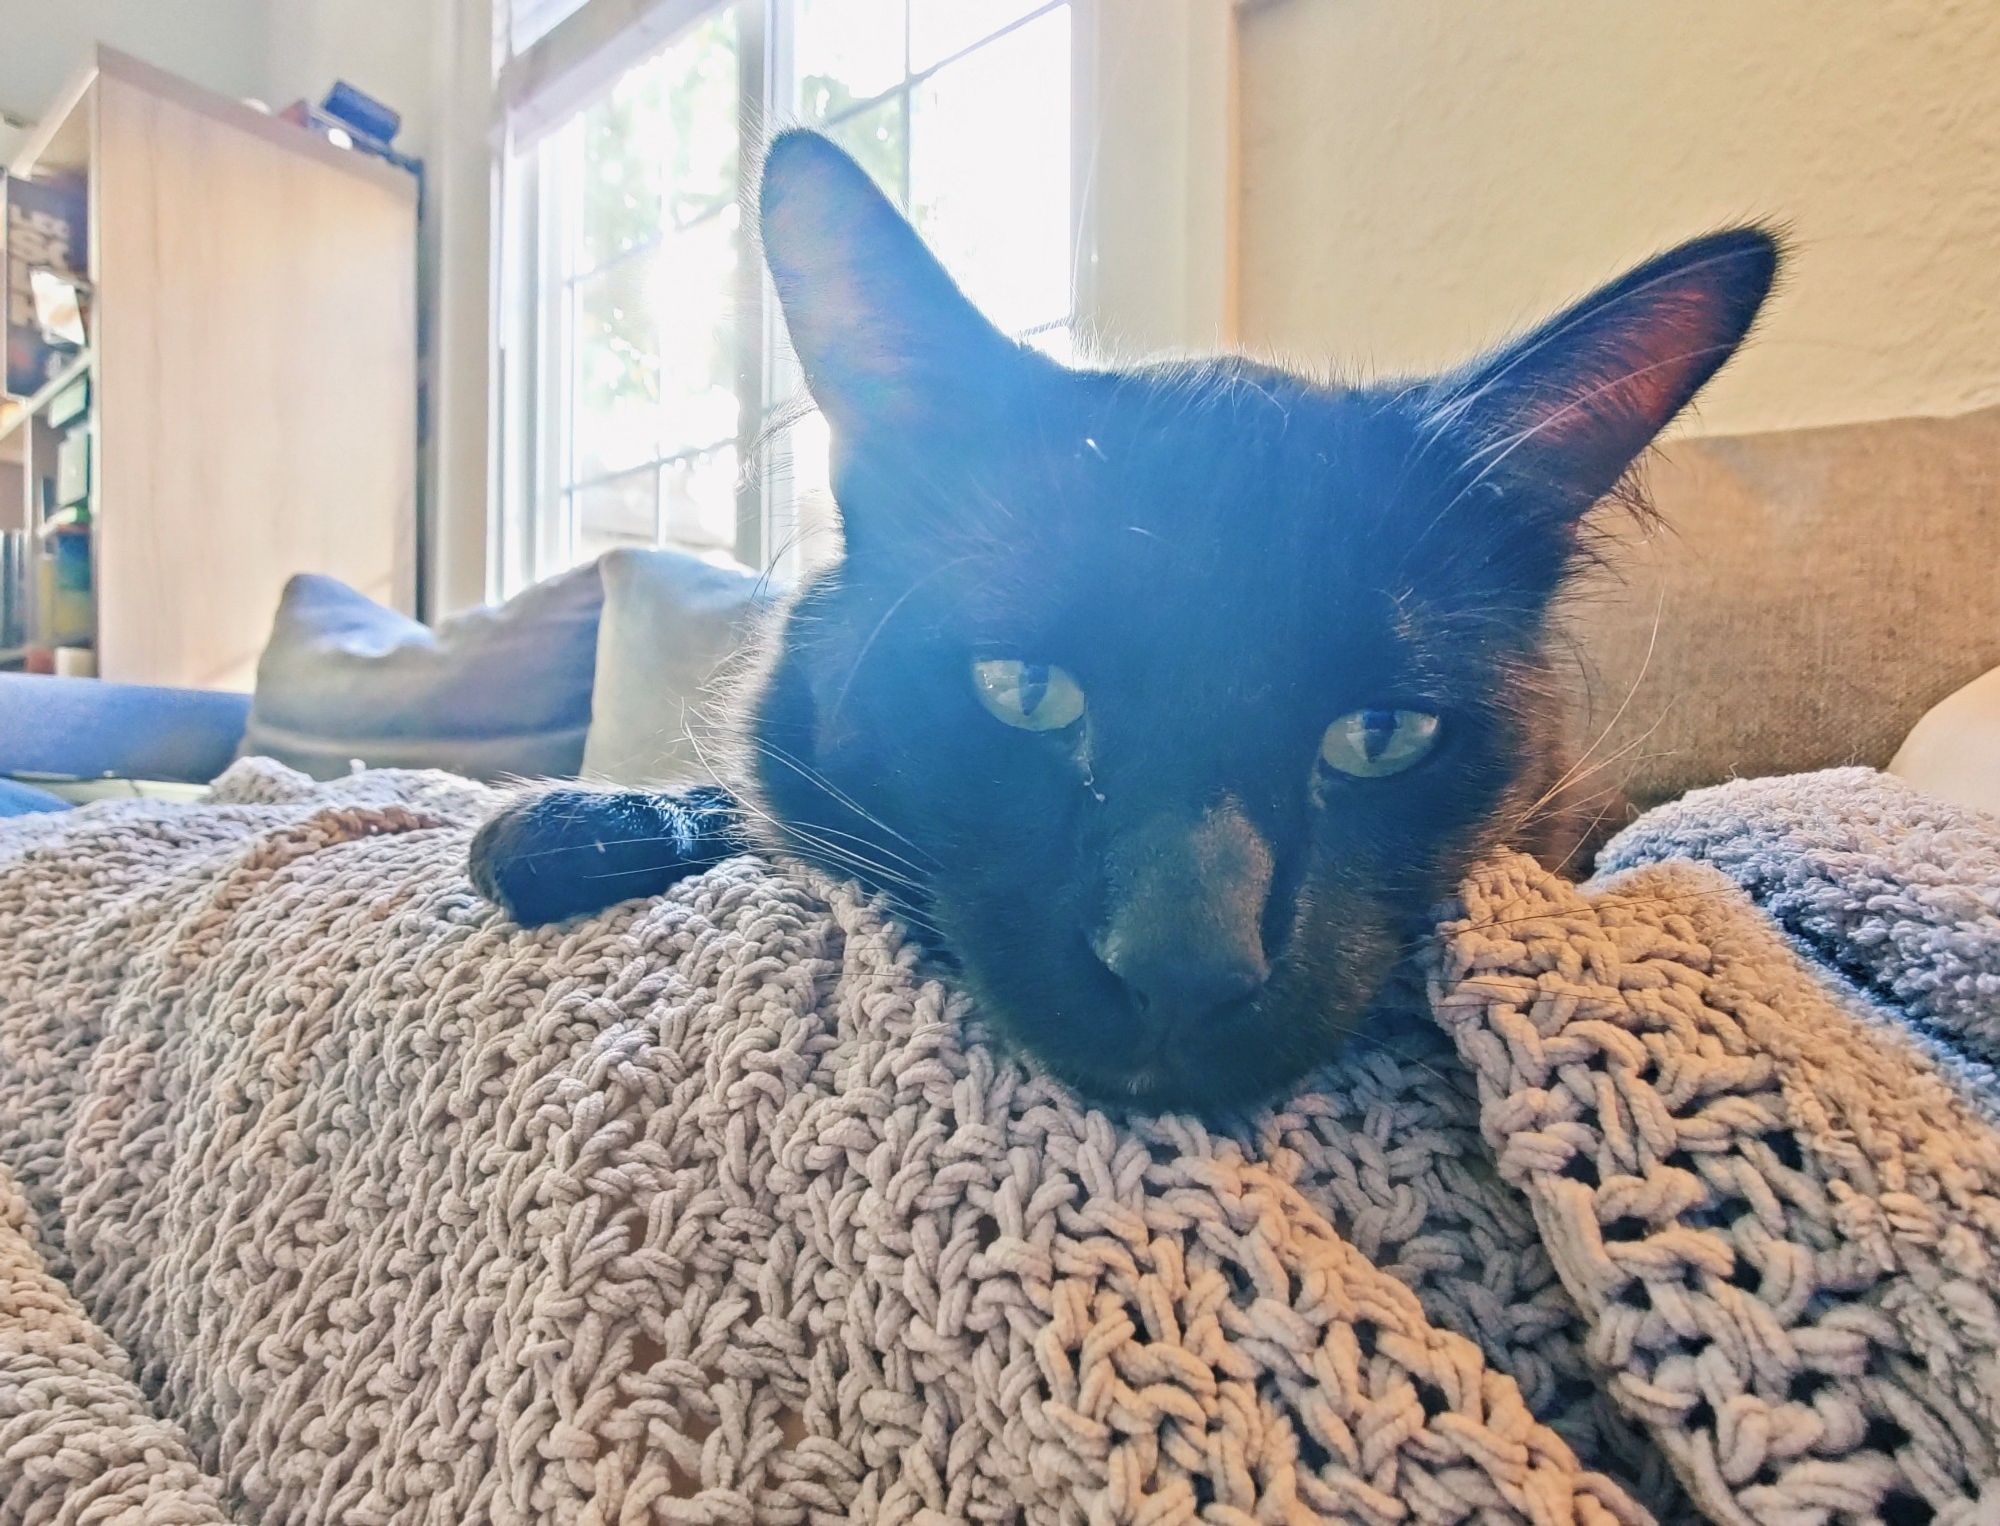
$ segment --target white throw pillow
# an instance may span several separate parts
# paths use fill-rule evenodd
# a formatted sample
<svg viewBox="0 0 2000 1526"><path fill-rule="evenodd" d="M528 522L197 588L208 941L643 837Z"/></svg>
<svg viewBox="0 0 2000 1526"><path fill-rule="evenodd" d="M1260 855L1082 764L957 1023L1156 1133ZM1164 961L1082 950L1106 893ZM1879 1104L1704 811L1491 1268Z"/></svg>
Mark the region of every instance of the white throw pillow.
<svg viewBox="0 0 2000 1526"><path fill-rule="evenodd" d="M639 787L710 777L703 755L713 756L714 717L731 662L745 652L751 631L769 601L769 581L740 566L719 564L690 554L662 550L619 549L600 559L605 601L598 636L591 720L584 749L583 772L586 778Z"/></svg>
<svg viewBox="0 0 2000 1526"><path fill-rule="evenodd" d="M1993 669L1939 702L1918 721L1887 769L1925 792L1964 806L2000 814L2000 668Z"/></svg>

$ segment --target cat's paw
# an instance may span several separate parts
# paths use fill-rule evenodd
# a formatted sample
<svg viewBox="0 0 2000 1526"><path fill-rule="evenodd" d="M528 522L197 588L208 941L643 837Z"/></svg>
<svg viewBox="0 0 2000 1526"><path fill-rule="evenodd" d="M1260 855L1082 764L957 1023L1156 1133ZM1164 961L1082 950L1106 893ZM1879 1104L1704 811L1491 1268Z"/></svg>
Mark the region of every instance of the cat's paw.
<svg viewBox="0 0 2000 1526"><path fill-rule="evenodd" d="M587 817L589 808L582 791L555 790L518 799L477 830L469 850L469 873L476 889L523 925L541 925L611 904L578 872L587 867L585 851L591 841L588 829L579 830L579 817Z"/></svg>
<svg viewBox="0 0 2000 1526"><path fill-rule="evenodd" d="M523 925L538 926L601 910L621 901L658 893L685 877L745 849L732 800L721 790L700 787L678 796L574 787L555 788L519 798L481 826L470 843L469 868L474 887Z"/></svg>

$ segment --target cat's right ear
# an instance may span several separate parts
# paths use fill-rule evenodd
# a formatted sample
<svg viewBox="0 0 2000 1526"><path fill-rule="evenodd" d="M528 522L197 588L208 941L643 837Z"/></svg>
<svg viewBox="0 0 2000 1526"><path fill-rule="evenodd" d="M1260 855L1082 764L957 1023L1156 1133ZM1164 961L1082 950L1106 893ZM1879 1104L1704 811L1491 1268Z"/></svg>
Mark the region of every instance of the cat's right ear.
<svg viewBox="0 0 2000 1526"><path fill-rule="evenodd" d="M763 250L808 388L838 434L895 438L967 397L997 365L1019 358L1020 350L969 303L914 230L853 159L819 133L793 129L774 139L765 158L759 199Z"/></svg>
<svg viewBox="0 0 2000 1526"><path fill-rule="evenodd" d="M1773 286L1782 255L1779 239L1768 229L1750 225L1695 239L1633 270L1437 387L1441 415L1455 417L1476 442L1478 477L1501 486L1513 480L1559 519L1572 519L1613 489L1638 457L1742 345Z"/></svg>

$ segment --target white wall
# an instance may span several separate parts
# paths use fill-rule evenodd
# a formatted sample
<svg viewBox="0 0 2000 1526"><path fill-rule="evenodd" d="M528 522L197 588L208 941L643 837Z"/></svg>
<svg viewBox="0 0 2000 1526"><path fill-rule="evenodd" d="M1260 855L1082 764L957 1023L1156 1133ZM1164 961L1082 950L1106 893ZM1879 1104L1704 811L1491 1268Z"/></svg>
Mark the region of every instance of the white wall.
<svg viewBox="0 0 2000 1526"><path fill-rule="evenodd" d="M1681 237L1749 216L1786 219L1797 241L1788 281L1761 340L1705 399L1700 426L1715 432L1964 409L2000 398L2000 7L1991 0L1878 0L1834 6L1819 0L1688 0L1644 6L1570 0L1279 0L1242 18L1240 331L1251 347L1403 370L1445 363Z"/></svg>
<svg viewBox="0 0 2000 1526"><path fill-rule="evenodd" d="M255 96L278 108L299 97L319 98L334 78L343 77L403 112L412 152L429 148L436 111L434 68L442 0L0 0L0 110L32 120L80 68L92 44L101 41L216 91L236 97Z"/></svg>
<svg viewBox="0 0 2000 1526"><path fill-rule="evenodd" d="M428 567L431 614L439 616L485 602L489 594L489 547L494 530L489 517L489 405L491 396L493 235L496 196L490 145L493 117L490 0L433 0L437 10L434 66L436 118L428 162L434 244L430 252L434 292L431 508Z"/></svg>
<svg viewBox="0 0 2000 1526"><path fill-rule="evenodd" d="M93 42L102 41L232 97L259 93L264 85L267 0L0 0L0 109L30 119L38 116L82 65Z"/></svg>
<svg viewBox="0 0 2000 1526"><path fill-rule="evenodd" d="M1234 19L1232 0L1098 0L1078 6L1074 88L1083 132L1076 172L1082 251L1076 270L1076 305L1095 357L1108 361L1167 352L1210 352L1236 343Z"/></svg>

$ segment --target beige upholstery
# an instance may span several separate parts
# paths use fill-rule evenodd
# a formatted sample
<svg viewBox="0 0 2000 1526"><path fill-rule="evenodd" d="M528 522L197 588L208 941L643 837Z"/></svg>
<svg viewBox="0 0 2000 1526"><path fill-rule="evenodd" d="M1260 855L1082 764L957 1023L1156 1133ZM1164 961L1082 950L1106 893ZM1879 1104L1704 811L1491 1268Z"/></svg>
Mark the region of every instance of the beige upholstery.
<svg viewBox="0 0 2000 1526"><path fill-rule="evenodd" d="M1621 580L1597 577L1569 612L1570 626L1595 669L1582 722L1584 744L1597 740L1592 788L1622 781L1631 799L1647 805L1729 777L1788 773L1850 763L1884 767L1928 708L2000 663L2000 408L1949 419L1916 419L1671 444L1651 466L1647 483L1667 528L1646 538L1613 521Z"/></svg>

